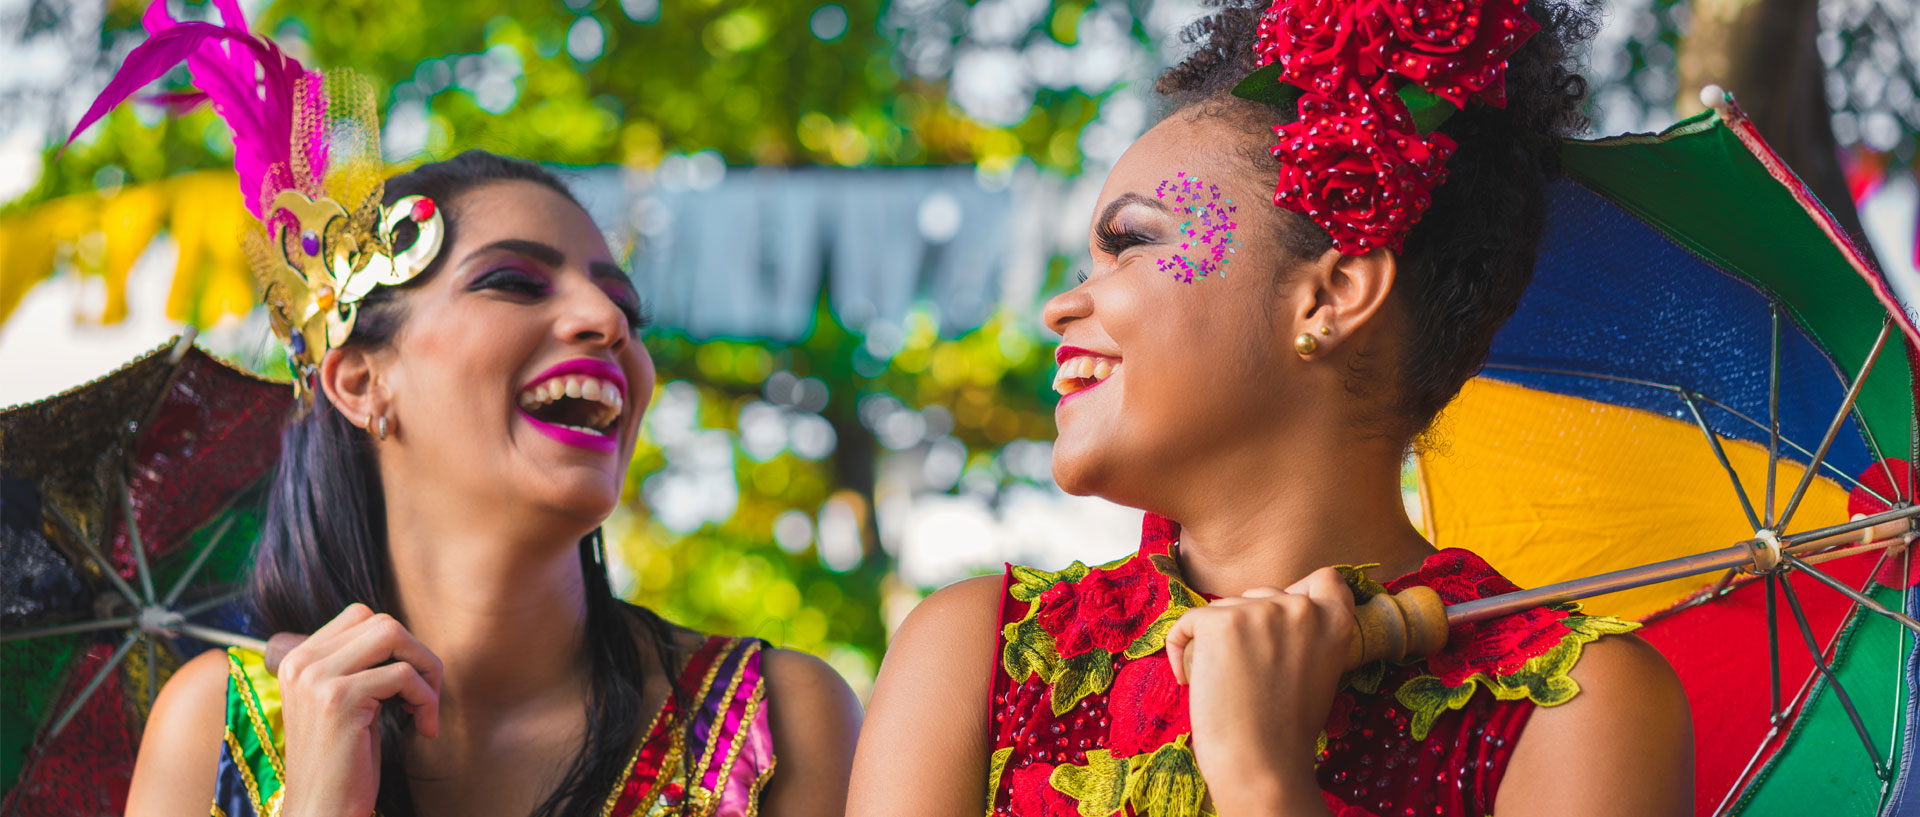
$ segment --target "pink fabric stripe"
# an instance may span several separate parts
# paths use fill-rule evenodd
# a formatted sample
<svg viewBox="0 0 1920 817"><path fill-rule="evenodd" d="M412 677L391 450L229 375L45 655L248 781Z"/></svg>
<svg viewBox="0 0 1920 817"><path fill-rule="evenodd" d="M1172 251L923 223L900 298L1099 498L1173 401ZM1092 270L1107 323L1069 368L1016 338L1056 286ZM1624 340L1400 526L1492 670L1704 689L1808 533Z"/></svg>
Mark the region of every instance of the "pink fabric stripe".
<svg viewBox="0 0 1920 817"><path fill-rule="evenodd" d="M702 788L711 792L718 792L721 772L728 771L725 767L735 740L740 733L749 703L761 691L762 679L760 669L761 653L757 650L743 662L738 674L740 682L733 699L727 703L724 717L709 741L712 748L714 762L704 771L700 783Z"/></svg>

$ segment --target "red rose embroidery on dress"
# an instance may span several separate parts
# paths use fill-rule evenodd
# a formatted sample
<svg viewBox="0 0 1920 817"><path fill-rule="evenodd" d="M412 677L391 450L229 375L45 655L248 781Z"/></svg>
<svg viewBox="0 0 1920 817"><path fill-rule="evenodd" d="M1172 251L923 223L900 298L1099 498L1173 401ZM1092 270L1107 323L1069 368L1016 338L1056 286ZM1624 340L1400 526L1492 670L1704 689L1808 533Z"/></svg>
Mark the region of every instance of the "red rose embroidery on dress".
<svg viewBox="0 0 1920 817"><path fill-rule="evenodd" d="M1323 790L1322 794L1325 804L1335 817L1376 817L1373 813L1359 807L1350 805L1334 794Z"/></svg>
<svg viewBox="0 0 1920 817"><path fill-rule="evenodd" d="M1108 744L1113 757L1129 757L1154 751L1191 730L1187 692L1178 684L1164 655L1154 655L1127 663L1118 671L1110 697L1109 709L1113 722Z"/></svg>
<svg viewBox="0 0 1920 817"><path fill-rule="evenodd" d="M1547 607L1538 607L1492 620L1452 628L1446 650L1428 658L1428 670L1448 686L1458 685L1478 671L1493 675L1509 675L1519 671L1526 661L1559 645L1570 632L1562 623L1571 613ZM1450 548L1440 551L1426 561L1421 570L1387 585L1394 593L1416 584L1431 587L1448 605L1519 590L1518 586L1498 574L1482 559L1468 551Z"/></svg>
<svg viewBox="0 0 1920 817"><path fill-rule="evenodd" d="M1020 817L1078 817L1077 802L1051 785L1050 778L1055 766L1051 764L1036 763L1013 771L1010 777L1010 803L1011 813Z"/></svg>
<svg viewBox="0 0 1920 817"><path fill-rule="evenodd" d="M1037 618L1042 628L1054 638L1058 655L1063 659L1076 657L1097 648L1115 653L1124 652L1131 643L1145 633L1157 617L1168 608L1170 600L1169 578L1154 570L1148 558L1136 556L1113 568L1092 570L1078 582L1060 582L1039 595Z"/></svg>

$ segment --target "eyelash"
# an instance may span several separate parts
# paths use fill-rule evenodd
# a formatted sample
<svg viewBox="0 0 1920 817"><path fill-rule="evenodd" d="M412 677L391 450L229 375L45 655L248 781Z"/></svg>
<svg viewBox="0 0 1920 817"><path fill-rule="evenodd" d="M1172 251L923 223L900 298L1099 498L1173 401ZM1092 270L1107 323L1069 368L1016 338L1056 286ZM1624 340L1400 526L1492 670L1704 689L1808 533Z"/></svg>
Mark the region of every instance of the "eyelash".
<svg viewBox="0 0 1920 817"><path fill-rule="evenodd" d="M1151 243L1150 237L1136 231L1119 229L1113 224L1108 222L1099 224L1095 231L1096 244L1103 253L1116 256L1128 248Z"/></svg>
<svg viewBox="0 0 1920 817"><path fill-rule="evenodd" d="M509 292L522 297L533 298L544 296L550 292L549 286L518 270L507 268L487 273L473 283L473 289L495 289ZM631 330L638 332L651 326L651 319L646 313L643 306L624 296L609 293L610 298L628 321Z"/></svg>

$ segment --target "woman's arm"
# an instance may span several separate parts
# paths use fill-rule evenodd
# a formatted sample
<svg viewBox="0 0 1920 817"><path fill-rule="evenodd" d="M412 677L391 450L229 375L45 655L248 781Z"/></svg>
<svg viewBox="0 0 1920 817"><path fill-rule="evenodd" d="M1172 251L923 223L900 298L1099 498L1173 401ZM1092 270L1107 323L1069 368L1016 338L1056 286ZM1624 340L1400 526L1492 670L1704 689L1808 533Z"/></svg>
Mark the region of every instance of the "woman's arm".
<svg viewBox="0 0 1920 817"><path fill-rule="evenodd" d="M762 813L771 817L843 817L849 776L861 720L860 704L844 680L830 666L814 656L790 650L769 650L762 661L768 684L767 708L777 766L762 796Z"/></svg>
<svg viewBox="0 0 1920 817"><path fill-rule="evenodd" d="M168 680L155 702L145 728L133 776L127 807L127 817L203 817L213 805L219 756L224 736L227 663L224 650L209 650L188 661Z"/></svg>
<svg viewBox="0 0 1920 817"><path fill-rule="evenodd" d="M987 731L989 677L997 659L997 626L1002 577L982 577L957 583L933 594L911 613L891 643L875 688L855 762L847 817L977 817L986 811L987 766L991 748Z"/></svg>
<svg viewBox="0 0 1920 817"><path fill-rule="evenodd" d="M1536 708L1522 734L1498 790L1495 813L1505 817L1552 815L1559 817L1683 817L1692 811L1694 759L1691 717L1684 691L1676 674L1655 648L1635 636L1610 636L1588 644L1570 676L1580 685L1580 693L1562 705Z"/></svg>

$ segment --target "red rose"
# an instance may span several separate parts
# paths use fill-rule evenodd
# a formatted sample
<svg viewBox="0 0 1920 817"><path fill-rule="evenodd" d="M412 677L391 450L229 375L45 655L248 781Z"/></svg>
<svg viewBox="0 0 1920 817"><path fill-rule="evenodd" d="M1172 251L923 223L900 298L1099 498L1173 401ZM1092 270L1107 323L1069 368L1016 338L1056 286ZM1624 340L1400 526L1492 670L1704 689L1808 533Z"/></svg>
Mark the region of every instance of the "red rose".
<svg viewBox="0 0 1920 817"><path fill-rule="evenodd" d="M1145 633L1155 619L1168 608L1170 598L1169 579L1156 571L1146 557L1136 555L1114 568L1092 570L1078 582L1061 582L1043 592L1037 600L1040 607L1037 617L1043 629L1054 636L1056 649L1061 658L1072 658L1096 648L1115 653L1123 652L1131 643Z"/></svg>
<svg viewBox="0 0 1920 817"><path fill-rule="evenodd" d="M1516 673L1526 661L1558 646L1571 631L1560 622L1571 614L1543 606L1453 629L1449 635L1447 648L1427 660L1428 669L1447 686L1459 685L1476 672L1501 675ZM1397 592L1418 584L1430 587L1449 605L1516 591L1520 588L1499 574L1480 557L1464 549L1448 548L1428 558L1420 570L1388 585L1390 591Z"/></svg>
<svg viewBox="0 0 1920 817"><path fill-rule="evenodd" d="M1323 801L1334 817L1376 817L1372 813L1363 808L1350 805L1337 796L1323 790Z"/></svg>
<svg viewBox="0 0 1920 817"><path fill-rule="evenodd" d="M1151 752L1191 731L1187 692L1176 681L1164 655L1154 655L1127 663L1118 670L1109 698L1108 709L1111 725L1107 746L1113 757L1120 758Z"/></svg>
<svg viewBox="0 0 1920 817"><path fill-rule="evenodd" d="M1353 695L1342 691L1334 697L1324 730L1329 738L1337 738L1344 734L1351 726L1355 701Z"/></svg>
<svg viewBox="0 0 1920 817"><path fill-rule="evenodd" d="M1470 96L1477 95L1479 100L1499 108L1505 105L1503 77L1507 59L1540 27L1523 12L1521 0L1381 0L1393 36L1386 56L1391 70L1463 108Z"/></svg>
<svg viewBox="0 0 1920 817"><path fill-rule="evenodd" d="M1050 764L1037 763L1012 771L1009 780L1010 812L1013 817L1078 817L1077 804L1074 800L1053 787L1050 782L1050 776L1055 767Z"/></svg>
<svg viewBox="0 0 1920 817"><path fill-rule="evenodd" d="M1263 14L1256 46L1257 62L1262 66L1278 60L1282 66L1281 79L1312 93L1343 100L1363 91L1386 72L1384 45L1392 32L1379 8L1381 0L1278 0Z"/></svg>
<svg viewBox="0 0 1920 817"><path fill-rule="evenodd" d="M1445 179L1444 162L1454 149L1453 141L1439 132L1425 136L1388 127L1380 110L1367 106L1337 105L1311 93L1299 101L1300 119L1275 129L1281 141L1270 151L1282 164L1274 204L1304 214L1324 228L1342 254L1359 255L1381 246L1399 252L1407 231L1430 204L1430 191Z"/></svg>

